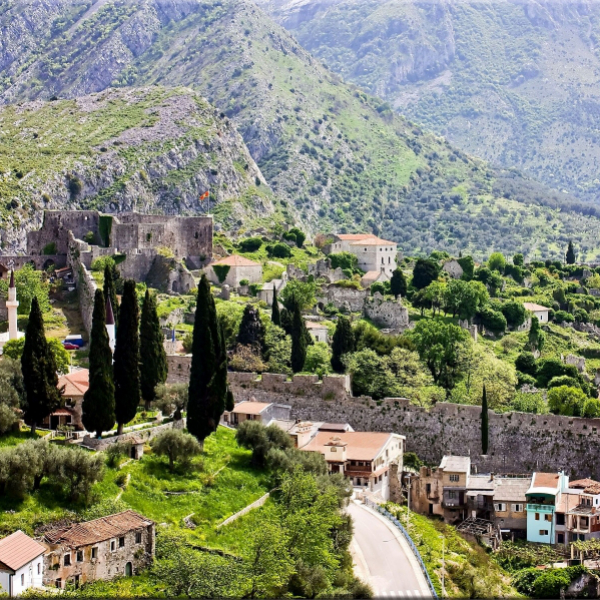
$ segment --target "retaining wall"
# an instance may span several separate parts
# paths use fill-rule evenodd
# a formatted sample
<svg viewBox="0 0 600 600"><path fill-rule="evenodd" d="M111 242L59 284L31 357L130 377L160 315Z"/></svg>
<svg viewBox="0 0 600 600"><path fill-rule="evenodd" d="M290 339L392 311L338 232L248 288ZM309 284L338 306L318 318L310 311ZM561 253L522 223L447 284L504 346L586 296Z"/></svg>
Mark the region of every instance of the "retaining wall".
<svg viewBox="0 0 600 600"><path fill-rule="evenodd" d="M185 419L177 421L172 421L152 428L137 430L125 433L119 436L116 435L100 439L87 435L83 438L82 445L97 451L104 450L110 446L119 442L125 442L137 436L147 442L167 430L172 428L183 429L185 425Z"/></svg>

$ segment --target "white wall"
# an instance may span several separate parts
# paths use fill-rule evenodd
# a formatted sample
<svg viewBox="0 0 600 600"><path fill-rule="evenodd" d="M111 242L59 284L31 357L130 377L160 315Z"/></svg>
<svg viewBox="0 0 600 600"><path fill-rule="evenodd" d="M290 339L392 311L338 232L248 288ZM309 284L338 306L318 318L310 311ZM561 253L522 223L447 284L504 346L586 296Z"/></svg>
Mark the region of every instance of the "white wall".
<svg viewBox="0 0 600 600"><path fill-rule="evenodd" d="M10 586L12 595L17 596L21 594L29 588L42 586L43 574L43 559L41 555L17 571L14 575L10 575L11 581ZM0 584L4 592L8 593L9 582L8 581L8 573L0 572ZM40 569L38 575L38 564Z"/></svg>

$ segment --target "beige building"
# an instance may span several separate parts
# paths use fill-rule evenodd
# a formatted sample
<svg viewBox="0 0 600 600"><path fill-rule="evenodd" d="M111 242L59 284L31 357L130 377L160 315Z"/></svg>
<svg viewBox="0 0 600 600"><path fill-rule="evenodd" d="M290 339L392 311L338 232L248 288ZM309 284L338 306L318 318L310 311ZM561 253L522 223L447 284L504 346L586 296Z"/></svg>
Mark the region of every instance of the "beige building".
<svg viewBox="0 0 600 600"><path fill-rule="evenodd" d="M533 316L537 317L540 323L548 323L549 319L549 308L535 303L524 302L523 305L525 309L533 314Z"/></svg>
<svg viewBox="0 0 600 600"><path fill-rule="evenodd" d="M352 481L353 486L377 494L385 500L389 500L392 491L399 488L398 473L402 472L405 437L394 433L344 431L340 432L320 431L310 438L308 444L302 445L302 431L299 431L298 446L301 450L321 453L324 457L331 473L342 473ZM306 429L312 424L308 423Z"/></svg>
<svg viewBox="0 0 600 600"><path fill-rule="evenodd" d="M309 333L316 342L328 342L329 335L327 326L324 323L316 321L306 320L305 323Z"/></svg>
<svg viewBox="0 0 600 600"><path fill-rule="evenodd" d="M390 276L397 267L397 243L384 240L372 234L336 234L333 241L328 248L329 253L349 252L355 255L358 260L358 267L367 273L372 272L379 272L383 271Z"/></svg>
<svg viewBox="0 0 600 600"><path fill-rule="evenodd" d="M207 277L212 283L220 285L228 285L233 288L238 288L242 281L247 281L249 284L262 283L262 265L239 255L232 255L221 259L211 264L206 271ZM218 275L221 274L221 279Z"/></svg>
<svg viewBox="0 0 600 600"><path fill-rule="evenodd" d="M63 395L64 405L43 420L42 425L45 427L56 430L61 426L71 426L78 430L83 430L82 415L82 407L83 397L89 386L89 369L78 369L60 377L58 383L58 388L63 390Z"/></svg>
<svg viewBox="0 0 600 600"><path fill-rule="evenodd" d="M117 576L132 576L152 562L155 551L155 523L132 510L122 512L88 522L79 523L45 532L43 542L47 549L44 559L44 585L63 589L69 581L76 587L86 582L101 579L111 579Z"/></svg>
<svg viewBox="0 0 600 600"><path fill-rule="evenodd" d="M272 403L258 402L253 400L238 403L230 413L226 411L223 415L223 422L236 427L246 420L257 421L267 426L273 421L279 419L286 420L290 418L291 406Z"/></svg>

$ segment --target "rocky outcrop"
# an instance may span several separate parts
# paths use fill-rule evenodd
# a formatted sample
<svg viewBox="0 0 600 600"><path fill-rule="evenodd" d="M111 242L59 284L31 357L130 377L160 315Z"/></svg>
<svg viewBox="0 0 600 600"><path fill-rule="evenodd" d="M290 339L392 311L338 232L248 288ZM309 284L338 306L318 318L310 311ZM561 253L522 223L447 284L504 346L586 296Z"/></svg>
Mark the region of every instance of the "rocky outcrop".
<svg viewBox="0 0 600 600"><path fill-rule="evenodd" d="M409 327L409 313L407 308L402 305L400 297L396 300L387 300L378 292L371 297L366 299L364 305L364 315L377 325L390 331L396 333L402 332Z"/></svg>

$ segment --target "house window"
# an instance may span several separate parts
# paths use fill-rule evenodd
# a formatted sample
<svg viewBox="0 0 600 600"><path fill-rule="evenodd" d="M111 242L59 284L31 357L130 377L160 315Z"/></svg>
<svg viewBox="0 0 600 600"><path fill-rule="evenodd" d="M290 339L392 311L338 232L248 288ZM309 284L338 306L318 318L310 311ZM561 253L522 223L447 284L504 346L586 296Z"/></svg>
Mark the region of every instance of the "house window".
<svg viewBox="0 0 600 600"><path fill-rule="evenodd" d="M506 504L504 503L497 503L493 506L495 506L495 510L499 512L505 512L506 510Z"/></svg>
<svg viewBox="0 0 600 600"><path fill-rule="evenodd" d="M97 547L93 547L91 551L91 558L93 559L97 559L97 553L98 549Z"/></svg>
<svg viewBox="0 0 600 600"><path fill-rule="evenodd" d="M553 521L552 520L552 515L550 514L545 514L545 520L549 522Z"/></svg>
<svg viewBox="0 0 600 600"><path fill-rule="evenodd" d="M452 482L458 482L460 478L461 477L457 474L453 474L449 475L449 481Z"/></svg>
<svg viewBox="0 0 600 600"><path fill-rule="evenodd" d="M37 574L40 575L41 573L41 564L39 563L37 563Z"/></svg>
<svg viewBox="0 0 600 600"><path fill-rule="evenodd" d="M113 539L110 543L110 548L111 552L115 552L116 550L116 541L114 540Z"/></svg>
<svg viewBox="0 0 600 600"><path fill-rule="evenodd" d="M65 554L64 559L64 566L70 566L71 564L71 555L69 554Z"/></svg>
<svg viewBox="0 0 600 600"><path fill-rule="evenodd" d="M24 574L21 574L21 586L24 586L25 584L25 578Z"/></svg>
<svg viewBox="0 0 600 600"><path fill-rule="evenodd" d="M512 507L512 511L515 512L523 512L523 504L513 504Z"/></svg>
<svg viewBox="0 0 600 600"><path fill-rule="evenodd" d="M564 544L564 534L562 533L558 533L557 536L557 543L560 544Z"/></svg>
<svg viewBox="0 0 600 600"><path fill-rule="evenodd" d="M542 536L547 536L548 534L548 530L539 530L539 535Z"/></svg>
<svg viewBox="0 0 600 600"><path fill-rule="evenodd" d="M79 587L80 579L80 575L75 575L74 580L75 587L77 588Z"/></svg>
<svg viewBox="0 0 600 600"><path fill-rule="evenodd" d="M451 499L456 499L457 495L457 492L453 491L448 491L448 498Z"/></svg>
<svg viewBox="0 0 600 600"><path fill-rule="evenodd" d="M76 561L79 562L83 562L83 551L79 550L81 551L77 551L76 556Z"/></svg>
<svg viewBox="0 0 600 600"><path fill-rule="evenodd" d="M540 515L539 513L535 513L535 520L540 520Z"/></svg>
<svg viewBox="0 0 600 600"><path fill-rule="evenodd" d="M565 516L566 515L557 513L556 518L556 524L559 525L565 525Z"/></svg>
<svg viewBox="0 0 600 600"><path fill-rule="evenodd" d="M427 484L426 485L426 492L428 495L431 491L431 484L429 483Z"/></svg>
<svg viewBox="0 0 600 600"><path fill-rule="evenodd" d="M135 541L136 544L140 544L142 541L142 533L140 532L136 532L136 536Z"/></svg>
<svg viewBox="0 0 600 600"><path fill-rule="evenodd" d="M121 548L125 546L125 537L120 537L119 540L119 547Z"/></svg>
<svg viewBox="0 0 600 600"><path fill-rule="evenodd" d="M57 578L55 583L57 588L62 588L62 580L61 578Z"/></svg>

